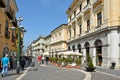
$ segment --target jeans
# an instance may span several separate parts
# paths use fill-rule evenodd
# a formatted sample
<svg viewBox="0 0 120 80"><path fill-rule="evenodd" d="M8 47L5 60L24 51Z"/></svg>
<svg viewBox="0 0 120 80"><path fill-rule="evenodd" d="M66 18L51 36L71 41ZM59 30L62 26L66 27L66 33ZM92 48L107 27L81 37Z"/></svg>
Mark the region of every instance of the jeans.
<svg viewBox="0 0 120 80"><path fill-rule="evenodd" d="M3 76L7 76L8 70L8 66L3 66L2 73Z"/></svg>

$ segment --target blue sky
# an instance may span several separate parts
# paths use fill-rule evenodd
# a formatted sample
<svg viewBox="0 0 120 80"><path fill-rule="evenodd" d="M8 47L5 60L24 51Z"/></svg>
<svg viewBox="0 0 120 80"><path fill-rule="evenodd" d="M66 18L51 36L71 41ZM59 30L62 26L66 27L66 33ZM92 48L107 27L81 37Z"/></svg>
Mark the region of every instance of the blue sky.
<svg viewBox="0 0 120 80"><path fill-rule="evenodd" d="M46 35L46 36L50 34L51 31L60 25L63 24L67 23L67 18L66 11L72 2L74 0L16 0L17 6L18 4L19 12L18 10L16 17L17 15L17 19L20 15L21 16L23 17L23 21L21 22L22 26L24 26L27 31L25 34L24 39L24 46L27 47L32 41L37 39L40 35Z"/></svg>
<svg viewBox="0 0 120 80"><path fill-rule="evenodd" d="M22 26L24 26L27 31L25 34L24 39L24 46L26 46L27 47L32 41L37 39L40 35L46 35L46 36L50 34L51 31L57 27L62 24L67 23L67 18L66 11L72 2L74 0L16 0L19 10L17 13L17 19L18 17L18 16L22 16L24 20L21 22Z"/></svg>

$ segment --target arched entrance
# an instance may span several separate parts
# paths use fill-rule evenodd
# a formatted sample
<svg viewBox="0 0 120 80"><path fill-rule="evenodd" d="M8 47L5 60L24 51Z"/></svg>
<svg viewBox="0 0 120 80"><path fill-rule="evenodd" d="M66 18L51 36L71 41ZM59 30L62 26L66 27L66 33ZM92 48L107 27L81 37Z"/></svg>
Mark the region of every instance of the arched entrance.
<svg viewBox="0 0 120 80"><path fill-rule="evenodd" d="M96 40L94 44L96 48L96 65L101 66L102 64L102 41L98 39L99 40Z"/></svg>
<svg viewBox="0 0 120 80"><path fill-rule="evenodd" d="M81 45L79 43L77 46L78 48L78 52L81 53Z"/></svg>
<svg viewBox="0 0 120 80"><path fill-rule="evenodd" d="M89 55L90 49L89 51L90 45L87 41L84 46L86 50L86 60L88 63L88 59L87 59Z"/></svg>
<svg viewBox="0 0 120 80"><path fill-rule="evenodd" d="M73 45L72 48L73 52L75 52L75 45Z"/></svg>

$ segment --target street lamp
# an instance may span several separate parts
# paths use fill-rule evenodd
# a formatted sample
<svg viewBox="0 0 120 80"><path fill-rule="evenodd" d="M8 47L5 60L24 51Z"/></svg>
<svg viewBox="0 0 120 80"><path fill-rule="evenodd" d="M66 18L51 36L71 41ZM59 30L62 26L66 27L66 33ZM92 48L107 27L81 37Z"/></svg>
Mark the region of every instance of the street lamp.
<svg viewBox="0 0 120 80"><path fill-rule="evenodd" d="M21 51L20 45L21 47L20 43L21 39L20 41L21 37L20 38L21 34L21 30L22 32L26 32L26 31L23 26L22 28L20 25L21 25L21 21L23 21L23 18L21 17L19 17L17 21L18 21L18 26L16 29L15 27L11 27L11 30L16 30L17 29L18 33L18 46L17 44L18 52L17 56L18 54L17 59L17 64L16 73L19 74L20 72L20 49Z"/></svg>

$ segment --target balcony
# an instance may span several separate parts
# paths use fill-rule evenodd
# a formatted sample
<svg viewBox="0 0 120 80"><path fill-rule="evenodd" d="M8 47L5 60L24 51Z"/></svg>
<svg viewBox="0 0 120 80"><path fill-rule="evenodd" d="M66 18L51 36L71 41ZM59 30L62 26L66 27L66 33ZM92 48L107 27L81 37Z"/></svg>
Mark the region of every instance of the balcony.
<svg viewBox="0 0 120 80"><path fill-rule="evenodd" d="M93 0L93 7L97 6L97 5L102 3L104 1L100 0Z"/></svg>
<svg viewBox="0 0 120 80"><path fill-rule="evenodd" d="M10 6L7 6L5 10L5 12L11 20L12 19L13 19L14 12Z"/></svg>
<svg viewBox="0 0 120 80"><path fill-rule="evenodd" d="M93 0L93 5L97 3L102 2L102 0Z"/></svg>
<svg viewBox="0 0 120 80"><path fill-rule="evenodd" d="M77 15L77 18L79 18L83 16L83 12L79 12Z"/></svg>
<svg viewBox="0 0 120 80"><path fill-rule="evenodd" d="M0 0L0 7L5 7L6 6L5 1L6 0Z"/></svg>
<svg viewBox="0 0 120 80"><path fill-rule="evenodd" d="M13 18L12 22L14 26L17 26L17 19L15 18Z"/></svg>
<svg viewBox="0 0 120 80"><path fill-rule="evenodd" d="M102 29L102 25L98 26L95 26L95 31L97 31L101 29Z"/></svg>
<svg viewBox="0 0 120 80"><path fill-rule="evenodd" d="M83 12L86 12L91 10L91 4L89 3L83 8Z"/></svg>

